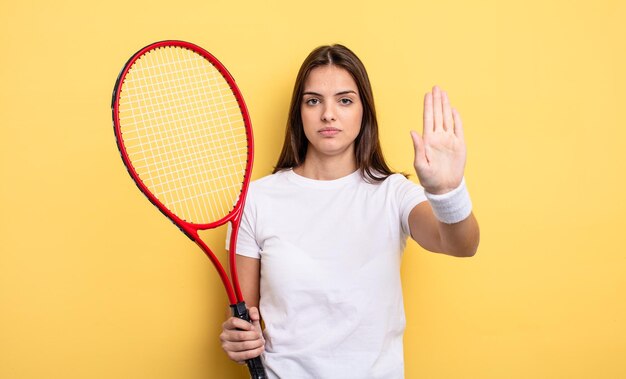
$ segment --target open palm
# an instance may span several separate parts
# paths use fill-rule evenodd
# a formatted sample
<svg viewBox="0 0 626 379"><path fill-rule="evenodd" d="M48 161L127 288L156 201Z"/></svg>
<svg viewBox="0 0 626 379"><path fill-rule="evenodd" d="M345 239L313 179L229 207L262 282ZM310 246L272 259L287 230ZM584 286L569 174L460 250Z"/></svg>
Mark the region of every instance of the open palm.
<svg viewBox="0 0 626 379"><path fill-rule="evenodd" d="M441 194L451 191L462 182L466 159L466 150L461 119L459 113L451 107L447 93L434 85L432 92L427 93L424 98L423 133L421 137L417 132L411 131L415 149L415 157L414 166L421 184L427 192L434 194Z"/></svg>

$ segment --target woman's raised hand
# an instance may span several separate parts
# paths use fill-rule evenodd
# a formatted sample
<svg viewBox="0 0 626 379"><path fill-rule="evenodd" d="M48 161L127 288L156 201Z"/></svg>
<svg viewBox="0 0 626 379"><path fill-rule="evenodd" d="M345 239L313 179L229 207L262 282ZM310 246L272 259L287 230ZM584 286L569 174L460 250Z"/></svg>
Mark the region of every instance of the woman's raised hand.
<svg viewBox="0 0 626 379"><path fill-rule="evenodd" d="M438 86L434 86L431 92L427 93L424 98L423 127L423 133L421 137L416 131L411 131L415 150L414 166L420 182L427 192L434 194L442 194L450 191L459 186L463 178L466 159L466 149L461 118L456 109L452 108L446 92L441 90Z"/></svg>

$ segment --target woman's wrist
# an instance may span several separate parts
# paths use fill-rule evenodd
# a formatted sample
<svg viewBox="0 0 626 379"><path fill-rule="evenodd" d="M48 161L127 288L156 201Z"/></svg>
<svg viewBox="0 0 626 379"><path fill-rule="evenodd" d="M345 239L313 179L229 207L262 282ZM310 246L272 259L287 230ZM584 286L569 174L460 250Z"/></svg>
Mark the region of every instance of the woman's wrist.
<svg viewBox="0 0 626 379"><path fill-rule="evenodd" d="M437 219L442 222L447 224L451 224L459 222L465 219L471 214L472 206L471 200L465 183L465 179L463 178L459 186L451 191L441 194L432 194L425 190L425 194L430 204Z"/></svg>

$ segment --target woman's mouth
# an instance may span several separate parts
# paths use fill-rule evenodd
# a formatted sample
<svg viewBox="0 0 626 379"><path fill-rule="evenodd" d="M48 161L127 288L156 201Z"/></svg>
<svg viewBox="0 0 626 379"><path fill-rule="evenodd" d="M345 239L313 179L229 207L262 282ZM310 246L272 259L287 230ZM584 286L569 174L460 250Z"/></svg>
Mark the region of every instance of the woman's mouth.
<svg viewBox="0 0 626 379"><path fill-rule="evenodd" d="M331 127L327 127L319 130L318 133L325 137L331 137L341 132L341 130L336 128Z"/></svg>

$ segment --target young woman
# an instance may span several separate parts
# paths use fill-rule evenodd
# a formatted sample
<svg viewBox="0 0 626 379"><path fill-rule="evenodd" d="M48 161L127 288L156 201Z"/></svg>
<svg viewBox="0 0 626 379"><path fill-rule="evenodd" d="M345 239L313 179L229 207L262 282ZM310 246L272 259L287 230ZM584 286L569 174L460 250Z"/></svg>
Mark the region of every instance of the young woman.
<svg viewBox="0 0 626 379"><path fill-rule="evenodd" d="M380 148L372 90L365 68L357 56L342 45L318 47L306 58L298 74L291 103L284 145L273 174L251 184L238 240L238 266L240 283L253 320L253 324L231 317L223 325L222 346L230 358L239 362L262 354L270 378L382 378L387 379L404 378L402 339L405 323L400 274L401 255L409 235L427 250L460 257L473 256L477 250L479 233L463 178L466 154L460 115L450 106L447 94L436 86L424 98L424 128L422 136L411 131L415 149L414 165L421 187L387 167ZM261 316L266 329L261 329Z"/></svg>

